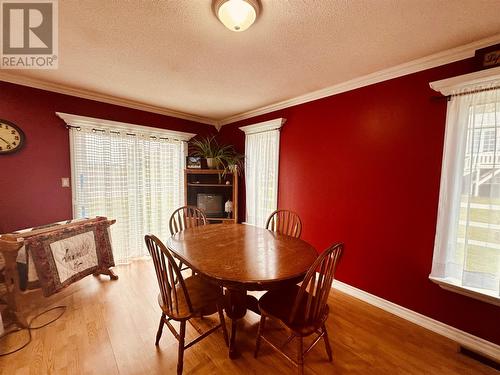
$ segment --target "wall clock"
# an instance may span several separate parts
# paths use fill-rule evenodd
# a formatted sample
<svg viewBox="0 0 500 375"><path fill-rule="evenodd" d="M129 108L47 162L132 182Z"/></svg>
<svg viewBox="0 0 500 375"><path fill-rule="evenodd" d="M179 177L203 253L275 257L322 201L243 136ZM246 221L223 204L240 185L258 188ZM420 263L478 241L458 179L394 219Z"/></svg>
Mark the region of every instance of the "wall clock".
<svg viewBox="0 0 500 375"><path fill-rule="evenodd" d="M16 125L9 121L0 119L0 155L17 152L24 146L25 136L22 130Z"/></svg>

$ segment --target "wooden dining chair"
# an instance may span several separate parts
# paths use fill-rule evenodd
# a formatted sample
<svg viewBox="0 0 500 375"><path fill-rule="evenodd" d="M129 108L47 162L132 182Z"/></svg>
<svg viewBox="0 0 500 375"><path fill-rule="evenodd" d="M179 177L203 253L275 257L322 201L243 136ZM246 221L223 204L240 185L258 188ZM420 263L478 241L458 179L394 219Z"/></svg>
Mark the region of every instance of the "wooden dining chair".
<svg viewBox="0 0 500 375"><path fill-rule="evenodd" d="M208 224L206 216L204 212L198 208L193 206L184 206L175 210L172 214L169 221L169 227L171 235L173 235L185 229Z"/></svg>
<svg viewBox="0 0 500 375"><path fill-rule="evenodd" d="M298 238L300 238L301 233L302 229L302 223L300 217L294 212L287 210L277 210L271 213L266 222L266 229L279 233Z"/></svg>
<svg viewBox="0 0 500 375"><path fill-rule="evenodd" d="M179 343L178 352L177 374L182 374L184 350L198 342L219 328L222 328L224 339L228 347L228 337L223 312L223 303L222 288L216 285L211 284L202 279L198 274L184 279L180 270L171 253L155 235L146 235L145 240L148 250L152 258L160 290L158 301L162 311L158 330L156 336L155 346L158 346L162 333L164 324L168 327ZM218 312L220 323L185 345L186 322L193 317L201 317L211 315ZM180 332L178 333L170 322L172 320L180 322Z"/></svg>
<svg viewBox="0 0 500 375"><path fill-rule="evenodd" d="M207 225L208 221L204 212L196 207L192 206L184 206L175 210L172 214L169 221L169 228L171 235L173 235L185 229L194 227L198 226ZM179 261L179 268L183 271L190 268L186 266L183 267L183 263Z"/></svg>
<svg viewBox="0 0 500 375"><path fill-rule="evenodd" d="M254 356L257 357L260 346L261 340L265 341L290 361L298 367L298 373L303 375L304 356L323 338L329 361L333 359L325 323L328 317L329 311L327 300L331 289L335 271L343 249L343 243L337 243L326 250L320 255L310 268L300 286L296 285L268 292L259 299L259 307L261 315ZM291 334L279 348L263 335L266 318L277 319ZM295 338L297 339L297 357L296 361L281 350ZM311 344L304 352L303 345L303 338L313 334L318 334Z"/></svg>

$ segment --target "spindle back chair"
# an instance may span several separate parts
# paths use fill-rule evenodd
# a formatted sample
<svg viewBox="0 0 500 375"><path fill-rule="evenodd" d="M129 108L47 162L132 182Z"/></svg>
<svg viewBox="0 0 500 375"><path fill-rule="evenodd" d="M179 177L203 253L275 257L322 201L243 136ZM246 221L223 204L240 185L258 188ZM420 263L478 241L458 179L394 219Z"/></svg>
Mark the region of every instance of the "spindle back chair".
<svg viewBox="0 0 500 375"><path fill-rule="evenodd" d="M166 324L179 343L178 354L177 374L182 374L184 350L188 348L218 329L222 328L224 338L227 346L228 339L223 312L223 299L221 287L206 282L198 274L184 279L180 269L172 255L162 242L155 235L145 235L146 245L153 261L160 292L158 298L158 302L162 310L159 326L156 336L155 345L158 347L163 328ZM199 336L185 345L186 322L193 317L207 316L218 312L220 323ZM180 333L178 333L170 322L172 320L180 322Z"/></svg>
<svg viewBox="0 0 500 375"><path fill-rule="evenodd" d="M177 318L182 316L180 314L186 314L190 315L193 311L191 301L187 292L185 282L181 272L173 257L160 240L155 235L145 235L146 245L153 262L160 291L160 298L163 302L169 317ZM179 307L185 305L188 311L179 311ZM179 303L180 300L184 303ZM178 283L180 287L176 286Z"/></svg>
<svg viewBox="0 0 500 375"><path fill-rule="evenodd" d="M279 233L298 238L300 238L301 233L302 229L302 223L300 217L295 212L287 210L277 210L271 213L266 222L266 229Z"/></svg>
<svg viewBox="0 0 500 375"><path fill-rule="evenodd" d="M201 210L196 207L192 206L184 206L175 210L172 214L169 221L169 228L171 235L173 235L179 232L188 228L205 225L208 223L205 213ZM179 267L181 271L189 269L187 266L183 267L183 263L179 261Z"/></svg>
<svg viewBox="0 0 500 375"><path fill-rule="evenodd" d="M298 373L303 375L303 358L323 337L329 361L333 360L332 353L325 324L329 313L327 301L331 288L337 266L343 250L343 243L337 243L325 250L316 260L310 268L300 286L294 286L274 291L267 292L259 301L259 308L261 312L261 318L259 326L255 351L255 358L258 353L262 339L276 349L290 361L298 367ZM263 335L265 323L267 317L277 320L285 326L291 333L285 343L278 347ZM286 345L295 337L297 341L297 361L291 358L281 350ZM314 333L318 335L304 352L303 347L303 338L309 336Z"/></svg>
<svg viewBox="0 0 500 375"><path fill-rule="evenodd" d="M199 226L207 224L207 220L206 216L204 212L198 208L193 206L184 206L175 210L172 214L169 221L169 227L171 235L173 235L179 232L188 228Z"/></svg>

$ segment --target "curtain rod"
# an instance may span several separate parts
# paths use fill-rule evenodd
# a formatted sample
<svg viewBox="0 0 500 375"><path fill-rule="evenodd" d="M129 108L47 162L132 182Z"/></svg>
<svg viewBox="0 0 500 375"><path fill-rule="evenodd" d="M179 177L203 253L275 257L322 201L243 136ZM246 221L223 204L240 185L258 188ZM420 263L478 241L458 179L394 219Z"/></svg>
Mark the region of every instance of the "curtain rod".
<svg viewBox="0 0 500 375"><path fill-rule="evenodd" d="M460 93L452 94L445 97L449 100L453 97L464 96L464 95L473 94L477 93L490 91L500 89L500 86L493 86L495 87L491 87L473 90Z"/></svg>
<svg viewBox="0 0 500 375"><path fill-rule="evenodd" d="M493 86L495 87L491 87L473 90L454 94L452 94L444 96L435 96L431 97L431 99L436 100L441 100L445 99L449 101L454 97L465 96L463 95L473 94L477 93L490 91L500 89L500 86Z"/></svg>
<svg viewBox="0 0 500 375"><path fill-rule="evenodd" d="M170 138L153 136L149 136L149 138L153 139L166 140L170 140L181 141L179 140L174 138ZM79 126L75 126L67 124L65 126L66 129L75 129L80 132L82 128ZM103 129L99 129L94 128L90 129L94 132L105 132L107 131ZM109 130L108 132L112 134L122 134L121 132L117 131ZM126 135L133 136L137 136L137 134L131 133L123 133Z"/></svg>

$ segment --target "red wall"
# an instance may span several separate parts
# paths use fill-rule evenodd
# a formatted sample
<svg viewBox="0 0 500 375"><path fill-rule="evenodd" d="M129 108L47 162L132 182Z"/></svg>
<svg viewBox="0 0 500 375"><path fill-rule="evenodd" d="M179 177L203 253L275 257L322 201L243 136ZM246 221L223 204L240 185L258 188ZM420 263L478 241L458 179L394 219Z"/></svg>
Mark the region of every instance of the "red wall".
<svg viewBox="0 0 500 375"><path fill-rule="evenodd" d="M375 295L493 342L500 344L500 308L444 290L427 279L431 268L437 211L446 111L446 100L434 98L438 95L428 87L429 82L473 71L473 60L466 60L391 80L261 116L223 127L219 136L223 141L244 146L244 135L237 127L280 117L288 119L281 131L279 191L279 207L292 209L300 215L304 223L303 238L322 250L335 241L345 242L345 252L337 273L337 279Z"/></svg>
<svg viewBox="0 0 500 375"><path fill-rule="evenodd" d="M63 120L56 116L55 112L62 112L156 127L200 134L214 133L215 128L211 126L127 108L21 86L0 81L0 118L16 123L26 133L26 143L24 148L17 153L0 156L0 234L27 227L46 224L51 222L68 219L72 216L71 197L71 188L61 188L61 177L70 177L69 136Z"/></svg>

